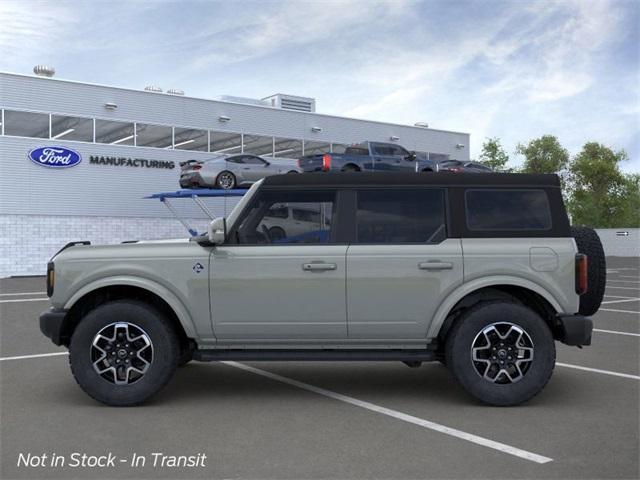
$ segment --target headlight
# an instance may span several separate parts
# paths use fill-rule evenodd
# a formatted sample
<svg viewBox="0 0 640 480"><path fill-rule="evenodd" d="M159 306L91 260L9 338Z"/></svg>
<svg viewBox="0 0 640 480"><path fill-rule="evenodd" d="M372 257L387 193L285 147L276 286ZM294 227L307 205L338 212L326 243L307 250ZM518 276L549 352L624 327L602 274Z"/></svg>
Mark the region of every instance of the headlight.
<svg viewBox="0 0 640 480"><path fill-rule="evenodd" d="M47 292L48 298L52 296L54 290L55 276L54 263L50 261L47 265L47 275L46 279L47 287Z"/></svg>

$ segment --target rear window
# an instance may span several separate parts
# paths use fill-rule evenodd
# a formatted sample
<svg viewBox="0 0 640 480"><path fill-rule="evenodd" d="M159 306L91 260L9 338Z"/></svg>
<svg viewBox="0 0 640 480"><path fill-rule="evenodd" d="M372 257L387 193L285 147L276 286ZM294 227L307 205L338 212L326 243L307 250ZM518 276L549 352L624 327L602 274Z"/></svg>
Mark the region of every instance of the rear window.
<svg viewBox="0 0 640 480"><path fill-rule="evenodd" d="M465 195L466 211L466 219L468 230L487 231L550 230L552 225L548 196L544 190L507 190L477 189L475 190L467 190Z"/></svg>
<svg viewBox="0 0 640 480"><path fill-rule="evenodd" d="M347 147L345 151L345 155L353 155L368 156L369 152L367 148L361 147Z"/></svg>

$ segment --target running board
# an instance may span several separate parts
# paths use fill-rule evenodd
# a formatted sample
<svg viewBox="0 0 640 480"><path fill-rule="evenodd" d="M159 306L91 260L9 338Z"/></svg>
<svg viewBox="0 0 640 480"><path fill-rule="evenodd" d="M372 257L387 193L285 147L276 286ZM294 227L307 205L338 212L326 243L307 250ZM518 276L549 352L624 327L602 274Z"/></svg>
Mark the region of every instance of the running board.
<svg viewBox="0 0 640 480"><path fill-rule="evenodd" d="M435 361L437 357L434 351L425 349L417 350L366 350L362 349L346 350L306 350L302 349L296 350L255 350L211 349L209 350L196 350L193 354L193 360L204 362L226 360L255 361L387 361L422 362Z"/></svg>

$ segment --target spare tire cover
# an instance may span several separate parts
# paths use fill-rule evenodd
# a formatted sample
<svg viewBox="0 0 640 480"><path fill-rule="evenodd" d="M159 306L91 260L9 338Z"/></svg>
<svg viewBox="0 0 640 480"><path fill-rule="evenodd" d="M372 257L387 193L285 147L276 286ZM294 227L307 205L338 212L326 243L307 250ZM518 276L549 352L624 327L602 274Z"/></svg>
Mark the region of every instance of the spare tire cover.
<svg viewBox="0 0 640 480"><path fill-rule="evenodd" d="M586 227L571 227L572 236L574 237L579 252L587 255L588 259L588 288L586 293L580 296L580 302L579 313L587 316L595 314L598 310L603 299L606 285L606 261L604 251L599 236L593 229Z"/></svg>

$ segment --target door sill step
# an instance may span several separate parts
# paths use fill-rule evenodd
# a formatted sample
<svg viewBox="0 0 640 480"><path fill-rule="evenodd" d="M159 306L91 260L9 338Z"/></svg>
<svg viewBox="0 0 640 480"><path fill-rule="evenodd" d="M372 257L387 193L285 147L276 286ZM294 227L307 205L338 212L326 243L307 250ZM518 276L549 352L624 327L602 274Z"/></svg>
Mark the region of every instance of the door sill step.
<svg viewBox="0 0 640 480"><path fill-rule="evenodd" d="M349 350L345 349L329 350L311 350L307 349L291 350L257 350L227 349L223 350L214 349L210 350L195 350L192 359L199 361L241 360L248 361L395 361L410 362L414 361L425 362L437 360L435 351L423 349L415 350L373 350L359 349Z"/></svg>

